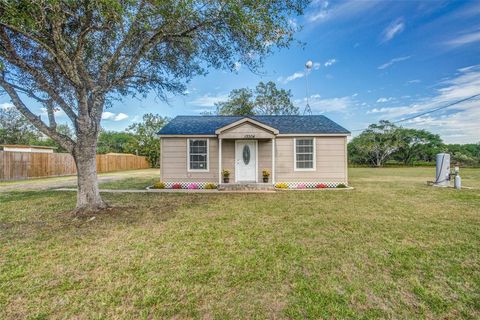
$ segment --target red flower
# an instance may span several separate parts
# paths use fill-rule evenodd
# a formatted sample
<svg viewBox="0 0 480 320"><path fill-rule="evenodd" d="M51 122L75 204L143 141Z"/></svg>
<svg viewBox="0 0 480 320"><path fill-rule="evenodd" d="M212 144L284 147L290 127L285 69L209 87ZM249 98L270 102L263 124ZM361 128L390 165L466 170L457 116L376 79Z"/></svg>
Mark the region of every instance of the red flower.
<svg viewBox="0 0 480 320"><path fill-rule="evenodd" d="M177 183L176 183L172 185L172 189L182 189L182 188L181 184Z"/></svg>
<svg viewBox="0 0 480 320"><path fill-rule="evenodd" d="M317 183L316 188L327 188L327 185L322 183L318 184Z"/></svg>

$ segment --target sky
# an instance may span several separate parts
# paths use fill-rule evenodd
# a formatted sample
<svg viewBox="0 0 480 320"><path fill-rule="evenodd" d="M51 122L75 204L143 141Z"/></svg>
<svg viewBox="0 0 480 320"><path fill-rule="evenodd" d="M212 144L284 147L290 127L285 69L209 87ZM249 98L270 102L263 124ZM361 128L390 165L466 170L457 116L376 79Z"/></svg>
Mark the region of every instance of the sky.
<svg viewBox="0 0 480 320"><path fill-rule="evenodd" d="M167 102L161 101L152 94L143 99L131 98L113 102L112 107L104 111L102 125L106 130L123 130L133 122L139 121L144 113L157 113L164 116L193 115L215 110L215 103L226 99L232 89L243 87L253 88L261 81L275 81L278 87L291 90L294 103L303 111L307 102L306 84L308 80L308 100L313 114L323 114L351 131L353 137L369 125L383 119L393 121L398 121L470 96L480 93L480 1L399 1L351 0L337 1L313 0L303 16L292 18L291 23L299 29L290 48L277 50L265 59L265 64L260 72L254 73L237 63L237 72L210 70L207 76L194 77L187 85L187 91L181 96L170 95ZM444 110L402 122L405 127L423 129L439 134L446 143L480 143L480 98ZM313 61L313 67L306 78L305 62L309 60ZM9 100L4 96L0 96L0 106L8 106Z"/></svg>

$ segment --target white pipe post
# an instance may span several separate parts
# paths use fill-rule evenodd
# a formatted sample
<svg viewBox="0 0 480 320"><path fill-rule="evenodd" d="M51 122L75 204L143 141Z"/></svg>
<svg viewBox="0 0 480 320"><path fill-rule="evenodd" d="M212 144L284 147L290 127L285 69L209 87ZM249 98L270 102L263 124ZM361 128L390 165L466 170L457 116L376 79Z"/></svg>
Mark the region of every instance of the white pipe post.
<svg viewBox="0 0 480 320"><path fill-rule="evenodd" d="M220 185L222 181L221 177L222 179L222 140L220 137L218 140L219 145L218 152L218 182Z"/></svg>
<svg viewBox="0 0 480 320"><path fill-rule="evenodd" d="M275 138L272 138L272 184L275 184L275 146L276 142Z"/></svg>

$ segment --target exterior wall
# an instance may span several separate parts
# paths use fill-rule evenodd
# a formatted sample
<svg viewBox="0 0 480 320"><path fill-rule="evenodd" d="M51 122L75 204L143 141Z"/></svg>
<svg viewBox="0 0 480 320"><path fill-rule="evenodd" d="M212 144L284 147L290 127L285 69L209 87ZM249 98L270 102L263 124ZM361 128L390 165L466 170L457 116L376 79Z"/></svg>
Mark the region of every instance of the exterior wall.
<svg viewBox="0 0 480 320"><path fill-rule="evenodd" d="M218 183L218 140L215 138L207 138L209 141L208 168L208 172L188 172L187 167L187 144L188 138L162 138L161 141L161 171L160 169L161 180L165 182L209 182Z"/></svg>
<svg viewBox="0 0 480 320"><path fill-rule="evenodd" d="M276 182L330 182L347 183L347 165L346 142L346 137L333 137L315 136L316 154L316 167L315 171L295 171L294 166L294 137L277 137L276 142Z"/></svg>
<svg viewBox="0 0 480 320"><path fill-rule="evenodd" d="M235 182L235 140L222 140L222 170L226 169L230 171L230 182Z"/></svg>
<svg viewBox="0 0 480 320"><path fill-rule="evenodd" d="M294 171L294 137L276 137L276 143L275 178L276 182L317 182L348 183L347 168L347 153L346 148L347 138L342 136L336 137L316 136L315 140L316 152L316 166L315 171ZM161 142L161 179L165 182L209 182L218 183L218 138L209 138L209 172L187 172L187 138L175 137L162 137ZM266 169L272 172L272 149L271 140L258 140L258 181L262 183L262 170ZM230 182L235 183L235 140L226 139L222 141L222 169L230 170Z"/></svg>
<svg viewBox="0 0 480 320"><path fill-rule="evenodd" d="M266 169L267 170L271 173L272 173L272 144L271 140L262 140L258 141L258 182L263 182L263 178L262 171ZM269 180L270 183L272 178L272 177L270 175Z"/></svg>

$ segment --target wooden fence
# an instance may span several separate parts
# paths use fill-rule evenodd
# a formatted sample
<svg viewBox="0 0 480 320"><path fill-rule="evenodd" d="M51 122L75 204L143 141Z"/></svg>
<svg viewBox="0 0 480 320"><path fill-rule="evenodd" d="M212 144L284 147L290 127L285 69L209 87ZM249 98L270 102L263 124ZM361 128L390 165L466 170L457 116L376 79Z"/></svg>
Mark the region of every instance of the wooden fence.
<svg viewBox="0 0 480 320"><path fill-rule="evenodd" d="M17 180L41 177L57 176L72 175L76 174L76 166L72 156L66 153L44 153L14 152L0 151L0 181ZM102 173L116 171L149 168L149 164L145 157L126 154L105 154L103 155L97 155L97 172Z"/></svg>

